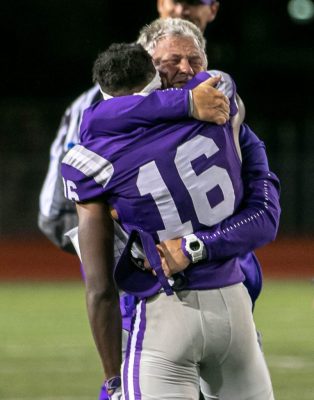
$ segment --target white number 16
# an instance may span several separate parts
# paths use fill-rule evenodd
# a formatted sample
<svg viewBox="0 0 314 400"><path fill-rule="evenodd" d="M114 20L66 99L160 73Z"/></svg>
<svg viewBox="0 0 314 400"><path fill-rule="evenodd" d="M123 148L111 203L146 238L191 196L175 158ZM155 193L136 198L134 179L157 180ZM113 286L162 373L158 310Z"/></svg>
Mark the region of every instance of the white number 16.
<svg viewBox="0 0 314 400"><path fill-rule="evenodd" d="M233 213L235 200L235 196L233 186L227 171L223 168L214 165L198 175L194 171L192 165L192 161L203 155L208 158L220 151L213 139L198 135L178 147L174 161L178 172L183 182L191 197L196 214L200 223L209 226L214 225ZM182 222L172 196L161 175L155 162L153 161L146 164L140 168L137 181L137 185L141 195L151 194L157 206L166 229L157 231L160 241L176 237L180 237L193 232L192 221ZM207 193L218 185L224 197L222 201L213 207L209 204Z"/></svg>

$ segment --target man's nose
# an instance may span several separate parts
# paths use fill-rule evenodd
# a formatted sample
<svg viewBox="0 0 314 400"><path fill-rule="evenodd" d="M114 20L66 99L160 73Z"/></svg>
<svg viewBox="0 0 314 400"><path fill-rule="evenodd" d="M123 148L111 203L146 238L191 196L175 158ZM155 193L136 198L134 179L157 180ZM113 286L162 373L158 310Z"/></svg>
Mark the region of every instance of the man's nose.
<svg viewBox="0 0 314 400"><path fill-rule="evenodd" d="M187 58L182 58L179 65L180 72L186 73L187 74L194 75L194 72Z"/></svg>

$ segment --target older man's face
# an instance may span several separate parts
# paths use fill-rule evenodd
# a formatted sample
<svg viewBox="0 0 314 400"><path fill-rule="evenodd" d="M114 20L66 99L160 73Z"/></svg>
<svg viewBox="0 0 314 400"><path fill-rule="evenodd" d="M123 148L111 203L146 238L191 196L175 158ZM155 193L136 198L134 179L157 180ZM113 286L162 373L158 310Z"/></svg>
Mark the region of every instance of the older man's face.
<svg viewBox="0 0 314 400"><path fill-rule="evenodd" d="M195 44L192 38L187 37L169 36L159 40L154 50L152 57L156 68L159 72L163 83L164 88L174 87L178 88L182 87L199 72L205 69L205 61L201 52Z"/></svg>
<svg viewBox="0 0 314 400"><path fill-rule="evenodd" d="M184 1L170 0L158 0L157 7L161 18L165 18L169 17L176 18L180 18L188 20L192 22L199 27L203 33L208 23L212 22L215 18L218 10L219 4L218 2L213 2L211 5L197 4L194 5Z"/></svg>

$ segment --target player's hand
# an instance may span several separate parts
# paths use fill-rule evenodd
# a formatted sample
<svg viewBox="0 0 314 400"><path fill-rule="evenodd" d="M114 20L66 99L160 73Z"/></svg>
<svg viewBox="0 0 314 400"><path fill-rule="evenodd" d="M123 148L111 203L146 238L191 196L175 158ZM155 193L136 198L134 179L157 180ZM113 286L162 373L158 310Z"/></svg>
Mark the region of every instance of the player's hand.
<svg viewBox="0 0 314 400"><path fill-rule="evenodd" d="M228 98L220 91L214 88L220 80L221 76L216 77L212 77L203 82L192 90L193 104L193 111L192 116L196 119L203 121L211 122L220 125L225 124L229 120L230 116L230 102Z"/></svg>
<svg viewBox="0 0 314 400"><path fill-rule="evenodd" d="M157 245L158 252L161 258L161 265L166 277L169 278L174 274L181 271L185 270L188 265L190 264L190 260L185 256L181 248L181 243L182 239L180 238L178 239L166 240Z"/></svg>
<svg viewBox="0 0 314 400"><path fill-rule="evenodd" d="M122 398L122 391L121 387L117 389L116 389L112 395L109 395L109 399L112 400L121 400Z"/></svg>
<svg viewBox="0 0 314 400"><path fill-rule="evenodd" d="M109 397L112 400L120 400L122 397L122 390L120 386L119 388L117 388L111 396L112 397ZM108 396L107 390L106 389L104 384L101 388L101 389L98 400L108 400Z"/></svg>
<svg viewBox="0 0 314 400"><path fill-rule="evenodd" d="M119 220L118 214L116 210L117 209L115 209L111 206L108 208L110 209L110 213L112 218L113 219L117 221Z"/></svg>

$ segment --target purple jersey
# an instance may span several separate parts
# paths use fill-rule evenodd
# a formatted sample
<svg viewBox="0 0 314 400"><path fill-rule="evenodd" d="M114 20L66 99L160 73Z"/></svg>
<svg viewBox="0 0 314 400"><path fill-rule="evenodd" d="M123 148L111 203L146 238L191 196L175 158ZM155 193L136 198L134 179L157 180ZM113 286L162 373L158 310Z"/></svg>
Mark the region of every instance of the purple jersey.
<svg viewBox="0 0 314 400"><path fill-rule="evenodd" d="M185 235L214 225L233 214L241 202L243 191L241 176L241 164L237 154L230 125L218 126L192 120L185 117L184 121L154 125L146 123L143 115L143 124L123 124L123 129L109 129L105 118L111 118L111 103L119 100L121 108L133 110L142 102L142 96L129 96L98 103L85 112L81 130L81 144L71 149L63 160L62 171L65 182L65 193L67 198L77 201L89 200L101 196L117 210L122 226L130 233L133 226L153 236L156 242ZM187 289L207 289L225 286L243 281L244 277L236 257L221 261L205 261L186 268ZM161 99L163 92L151 94ZM175 102L176 93L174 89L173 98ZM171 119L179 117L171 115Z"/></svg>

